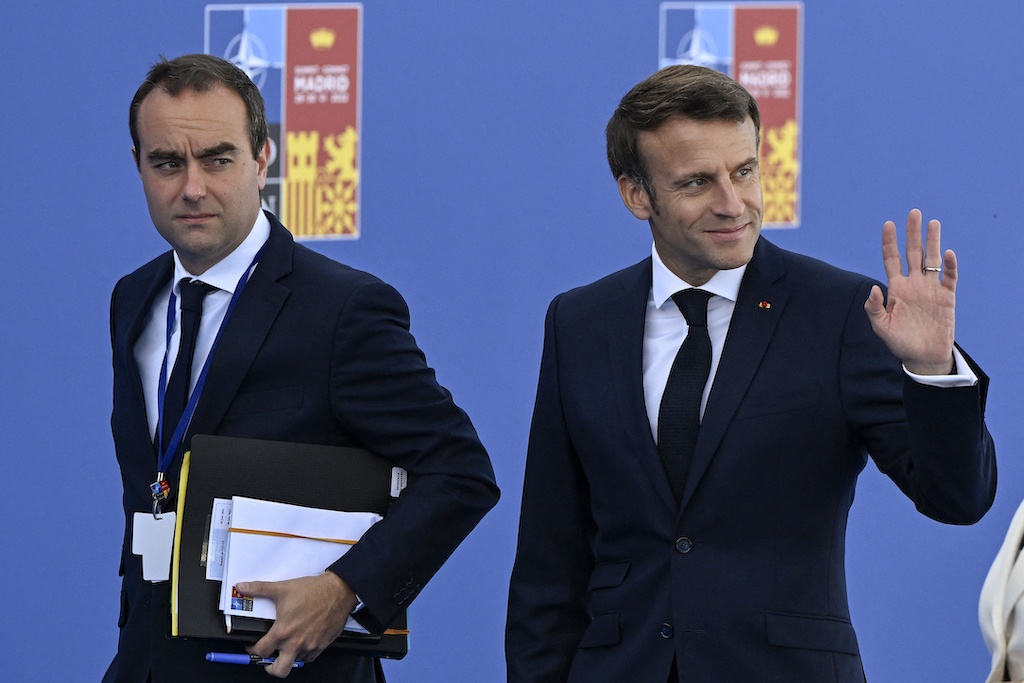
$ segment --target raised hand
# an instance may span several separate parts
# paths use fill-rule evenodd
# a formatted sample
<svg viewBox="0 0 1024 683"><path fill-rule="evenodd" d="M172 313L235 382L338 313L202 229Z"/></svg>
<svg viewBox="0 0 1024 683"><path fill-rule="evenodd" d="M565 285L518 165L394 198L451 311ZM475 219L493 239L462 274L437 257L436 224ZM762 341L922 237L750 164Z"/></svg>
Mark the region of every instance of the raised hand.
<svg viewBox="0 0 1024 683"><path fill-rule="evenodd" d="M936 220L929 221L926 238L922 233L922 213L914 208L908 215L906 235L907 272L903 271L896 235L896 225L888 220L883 227L882 242L883 262L888 282L888 301L884 301L881 289L877 286L873 287L864 306L874 330L894 355L900 359L909 372L922 375L944 375L951 371L954 364L952 352L955 328L955 291L958 277L956 256L952 250L940 251L941 224Z"/></svg>

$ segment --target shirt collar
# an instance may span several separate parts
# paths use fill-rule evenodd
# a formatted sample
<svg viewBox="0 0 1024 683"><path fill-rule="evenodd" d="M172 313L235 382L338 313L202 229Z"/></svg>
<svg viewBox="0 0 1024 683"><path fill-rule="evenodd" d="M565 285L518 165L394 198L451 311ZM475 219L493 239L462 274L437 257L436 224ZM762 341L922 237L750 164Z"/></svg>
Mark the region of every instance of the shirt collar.
<svg viewBox="0 0 1024 683"><path fill-rule="evenodd" d="M191 275L182 265L176 251L173 256L174 264L174 273L173 286L175 293L182 278L196 279L232 294L245 271L247 270L257 254L270 235L270 223L263 211L259 211L253 227L245 239L229 254L198 277Z"/></svg>
<svg viewBox="0 0 1024 683"><path fill-rule="evenodd" d="M660 258L656 246L652 246L652 288L653 302L657 308L661 308L677 292L694 287L669 270ZM737 268L719 271L707 282L698 288L734 302L737 300L740 286L747 264Z"/></svg>

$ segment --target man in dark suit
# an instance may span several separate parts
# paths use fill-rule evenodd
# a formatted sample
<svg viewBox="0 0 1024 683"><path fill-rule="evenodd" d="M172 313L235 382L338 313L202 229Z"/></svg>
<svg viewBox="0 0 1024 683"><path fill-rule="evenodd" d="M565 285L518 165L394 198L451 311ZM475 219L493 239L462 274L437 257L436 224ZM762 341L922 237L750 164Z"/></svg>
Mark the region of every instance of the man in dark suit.
<svg viewBox="0 0 1024 683"><path fill-rule="evenodd" d="M154 503L173 511L173 501L161 501L161 478L174 490L183 450L193 434L212 434L304 443L362 447L388 458L410 472L410 482L382 522L373 526L351 550L320 575L288 581L239 584L246 595L271 597L276 602L277 622L250 652L278 660L265 671L283 678L298 658L308 663L296 676L317 681L383 681L377 661L323 650L342 630L350 613L358 609L365 621L383 628L402 611L498 498L490 461L470 422L436 380L409 331L409 311L398 292L371 275L343 266L295 243L285 228L259 205L269 160L268 130L260 92L242 71L221 59L193 54L154 66L132 102L130 118L134 154L154 224L173 249L119 281L111 305L114 386L112 429L124 486L126 527L118 652L104 680L125 682L266 680L260 668L206 663L210 644L169 638L169 582L144 577L141 557L133 553L132 540L154 528ZM181 419L167 418L183 324L180 304L189 289L204 289L190 378L192 404L186 404Z"/></svg>
<svg viewBox="0 0 1024 683"><path fill-rule="evenodd" d="M607 127L609 161L624 203L654 234L652 258L557 297L548 310L539 385L528 451L517 557L511 582L506 647L509 682L864 681L863 669L848 609L844 568L845 529L856 480L869 455L923 513L942 522L966 524L979 520L991 504L995 486L994 448L983 419L986 377L953 343L956 260L952 251L940 252L938 223L932 220L923 243L920 212L910 212L907 233L908 274L903 275L893 223L883 227L883 255L889 283L887 302L877 283L776 247L761 236L762 198L758 170L759 116L756 103L741 86L715 70L677 65L657 73L626 94ZM685 367L702 343L707 360L690 403L680 402L675 388L697 373ZM693 297L706 301L706 318L688 308ZM686 410L692 407L692 429L675 430ZM697 287L709 294L676 294Z"/></svg>

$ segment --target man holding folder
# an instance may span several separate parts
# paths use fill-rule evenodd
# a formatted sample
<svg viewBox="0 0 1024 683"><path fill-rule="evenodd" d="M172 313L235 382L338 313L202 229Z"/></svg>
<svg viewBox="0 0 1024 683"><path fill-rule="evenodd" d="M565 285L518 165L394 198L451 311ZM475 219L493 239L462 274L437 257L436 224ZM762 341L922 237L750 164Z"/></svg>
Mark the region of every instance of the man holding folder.
<svg viewBox="0 0 1024 683"><path fill-rule="evenodd" d="M490 462L467 416L435 378L409 331L409 312L400 294L374 276L348 268L297 244L273 215L261 210L260 191L265 185L270 154L263 100L254 83L232 64L208 55L189 55L154 65L129 108L133 149L153 223L172 249L121 280L113 292L111 310L114 386L112 429L123 481L126 522L118 652L106 674L104 682L219 681L266 680L259 667L229 667L205 662L210 643L169 638L169 581L144 573L143 558L132 550L173 541L173 531L153 511L171 511L182 455L195 433L364 448L408 470L411 482L381 523L374 525L350 551L320 575L279 582L254 582L237 586L249 596L273 598L278 618L269 632L249 650L258 656L278 658L266 671L280 678L288 675L295 660L310 662L302 672L323 681L383 681L377 661L325 650L357 608L382 628L399 615L499 497Z"/></svg>

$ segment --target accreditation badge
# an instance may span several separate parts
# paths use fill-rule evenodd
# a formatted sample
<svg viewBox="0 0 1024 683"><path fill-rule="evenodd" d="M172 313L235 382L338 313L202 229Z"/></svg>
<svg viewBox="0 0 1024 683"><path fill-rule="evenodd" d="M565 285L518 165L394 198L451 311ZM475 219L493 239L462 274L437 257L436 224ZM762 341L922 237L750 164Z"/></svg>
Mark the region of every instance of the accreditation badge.
<svg viewBox="0 0 1024 683"><path fill-rule="evenodd" d="M136 512L133 517L132 532L132 553L142 557L142 573L145 580L155 583L169 580L176 516L175 512L168 512L157 515L147 512Z"/></svg>

